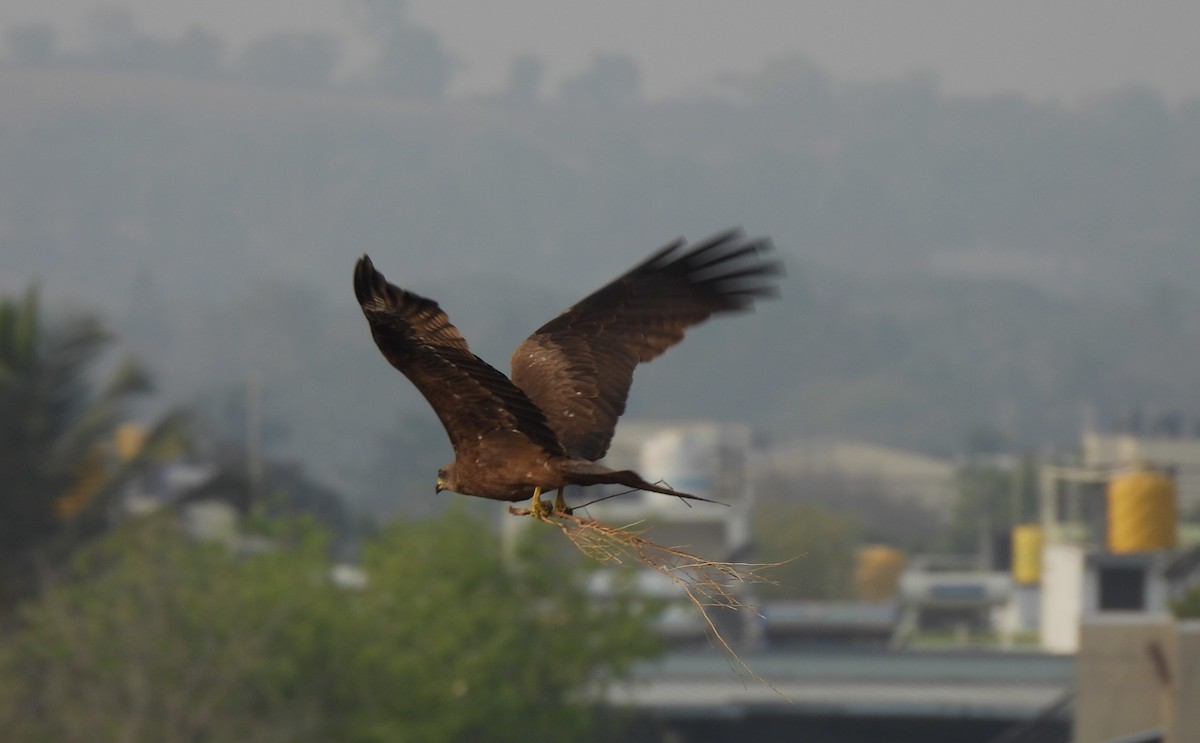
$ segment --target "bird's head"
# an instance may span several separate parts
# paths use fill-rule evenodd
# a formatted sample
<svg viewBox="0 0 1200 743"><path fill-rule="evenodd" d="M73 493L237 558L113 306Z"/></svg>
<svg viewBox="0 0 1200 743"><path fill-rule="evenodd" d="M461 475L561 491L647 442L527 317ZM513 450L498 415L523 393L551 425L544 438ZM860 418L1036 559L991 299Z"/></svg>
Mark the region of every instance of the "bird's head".
<svg viewBox="0 0 1200 743"><path fill-rule="evenodd" d="M453 462L438 470L435 492L439 493L445 490L452 491L456 491L456 481Z"/></svg>

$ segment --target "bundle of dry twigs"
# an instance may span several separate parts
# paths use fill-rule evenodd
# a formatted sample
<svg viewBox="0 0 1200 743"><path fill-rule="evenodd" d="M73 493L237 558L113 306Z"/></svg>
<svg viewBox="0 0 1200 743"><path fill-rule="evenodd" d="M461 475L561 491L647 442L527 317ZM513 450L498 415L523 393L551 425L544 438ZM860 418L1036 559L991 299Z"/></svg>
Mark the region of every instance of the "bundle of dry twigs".
<svg viewBox="0 0 1200 743"><path fill-rule="evenodd" d="M764 574L782 563L721 562L707 559L679 547L658 544L647 537L648 528L639 528L640 522L618 528L595 519L561 511L540 512L509 506L509 513L521 516L531 515L540 520L558 527L583 555L598 562L619 565L639 564L669 577L700 613L711 635L751 677L780 693L774 686L760 676L741 658L722 634L710 613L714 608L758 613L757 609L742 602L737 595L744 584L773 582Z"/></svg>

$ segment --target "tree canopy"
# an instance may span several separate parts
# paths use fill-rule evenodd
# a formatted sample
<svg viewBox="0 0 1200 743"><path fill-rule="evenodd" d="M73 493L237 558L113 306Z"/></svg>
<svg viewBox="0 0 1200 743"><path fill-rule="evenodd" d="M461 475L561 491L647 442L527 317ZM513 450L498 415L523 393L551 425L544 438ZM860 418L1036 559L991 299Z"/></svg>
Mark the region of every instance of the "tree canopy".
<svg viewBox="0 0 1200 743"><path fill-rule="evenodd" d="M101 740L154 741L461 741L584 740L605 726L588 693L655 650L656 642L646 628L647 610L625 595L597 605L582 590L586 575L548 559L544 544L524 542L507 559L487 525L458 512L425 522L395 522L364 544L365 587L342 588L331 580L326 540L320 532L296 524L268 523L272 548L248 555L185 539L168 518L132 523L82 552L70 574L22 609L18 628L0 642L0 726L16 739L28 741Z"/></svg>
<svg viewBox="0 0 1200 743"><path fill-rule="evenodd" d="M128 477L182 433L180 416L172 413L159 421L136 451L117 452L114 436L132 398L150 390L150 378L132 357L124 359L98 384L95 366L112 339L96 317L85 315L67 319L50 328L43 321L37 290L31 287L21 299L0 298L0 600L23 591L32 580L31 571L37 558L63 552L104 527L107 505Z"/></svg>

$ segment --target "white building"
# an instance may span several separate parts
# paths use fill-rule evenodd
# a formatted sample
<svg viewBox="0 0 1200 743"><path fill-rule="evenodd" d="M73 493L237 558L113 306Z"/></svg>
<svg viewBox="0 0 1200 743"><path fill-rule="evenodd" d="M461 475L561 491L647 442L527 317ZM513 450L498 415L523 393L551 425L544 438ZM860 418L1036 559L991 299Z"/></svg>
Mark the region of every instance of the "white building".
<svg viewBox="0 0 1200 743"><path fill-rule="evenodd" d="M833 481L866 484L892 500L911 503L946 518L951 513L956 497L956 465L950 461L915 452L882 446L860 441L824 438L794 440L771 448L758 457L755 468L756 478L775 478L793 483L802 482Z"/></svg>

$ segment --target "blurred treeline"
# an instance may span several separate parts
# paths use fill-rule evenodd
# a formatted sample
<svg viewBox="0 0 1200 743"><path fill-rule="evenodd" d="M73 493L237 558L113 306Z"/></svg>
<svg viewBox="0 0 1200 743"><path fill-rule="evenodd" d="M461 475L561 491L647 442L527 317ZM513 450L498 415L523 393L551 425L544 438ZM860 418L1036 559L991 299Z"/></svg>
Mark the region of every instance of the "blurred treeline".
<svg viewBox="0 0 1200 743"><path fill-rule="evenodd" d="M299 522L259 522L257 549L237 551L226 544L193 541L162 514L131 522L84 548L14 613L6 606L0 642L0 726L13 741L381 741L565 741L613 739L619 720L601 716L593 694L657 650L653 633L647 631L648 609L619 596L601 605L585 596L582 573L548 557L548 551L531 542L506 558L486 525L458 511L425 523L396 522L363 543L364 584L340 585L332 580L327 541L320 530Z"/></svg>
<svg viewBox="0 0 1200 743"><path fill-rule="evenodd" d="M590 69L552 89L536 57L517 59L506 89L470 100L446 98L456 63L431 33L410 23L398 2L353 5L375 52L363 65L346 65L349 52L334 35L273 33L236 52L203 28L172 39L151 37L120 11L97 16L90 43L67 51L52 26L15 29L0 67L0 289L14 293L36 278L49 296L100 310L156 374L165 398L194 403L206 421L232 438L244 436L247 389L256 390L269 455L293 458L357 502L384 511L433 508L432 472L450 453L424 401L377 356L349 292L354 257L368 251L391 280L439 299L479 353L503 369L509 352L530 330L677 233L697 237L738 222L775 238L789 270L781 298L749 318L721 319L637 375L630 416L745 419L776 440L812 434L853 436L942 455L960 454L969 432L990 425L1019 453L1075 439L1084 409L1103 423L1131 406L1148 404L1200 411L1200 298L1190 277L1200 275L1200 100L1169 104L1150 89L1124 89L1071 108L1012 96L977 99L945 97L932 78L917 77L873 85L842 85L802 58L783 59L704 94L652 102L640 96L636 63L618 55L600 55Z"/></svg>

